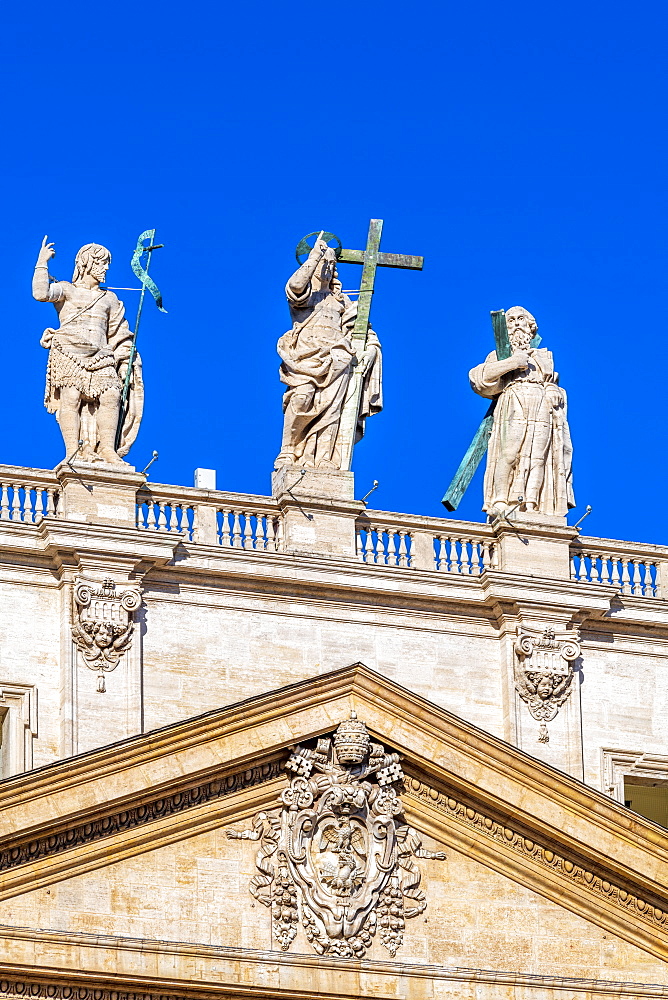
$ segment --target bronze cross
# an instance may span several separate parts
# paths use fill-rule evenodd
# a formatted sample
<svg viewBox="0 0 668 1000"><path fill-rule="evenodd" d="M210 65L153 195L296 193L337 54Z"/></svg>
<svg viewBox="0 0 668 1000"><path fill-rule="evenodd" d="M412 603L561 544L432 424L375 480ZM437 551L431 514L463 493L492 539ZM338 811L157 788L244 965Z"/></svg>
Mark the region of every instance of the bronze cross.
<svg viewBox="0 0 668 1000"><path fill-rule="evenodd" d="M357 315L352 334L352 343L358 359L362 357L366 347L369 324L371 303L374 290L376 267L386 267L421 270L424 262L424 257L381 252L379 248L383 224L382 219L371 219L369 227L366 247L364 251L344 249L337 251L337 260L342 263L357 263L363 266L359 292ZM354 371L341 419L342 435L341 469L347 472L351 468L353 447L362 391L363 373Z"/></svg>

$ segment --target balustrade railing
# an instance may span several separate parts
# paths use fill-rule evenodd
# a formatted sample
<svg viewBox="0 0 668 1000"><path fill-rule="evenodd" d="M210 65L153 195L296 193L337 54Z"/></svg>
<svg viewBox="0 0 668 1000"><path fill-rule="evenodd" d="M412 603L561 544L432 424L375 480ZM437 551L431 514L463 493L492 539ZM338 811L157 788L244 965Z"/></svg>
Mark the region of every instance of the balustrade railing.
<svg viewBox="0 0 668 1000"><path fill-rule="evenodd" d="M434 519L375 511L368 511L356 521L358 561L368 564L429 570L461 576L478 576L487 568L496 568L496 553L494 537L488 525Z"/></svg>
<svg viewBox="0 0 668 1000"><path fill-rule="evenodd" d="M282 520L277 506L271 498L238 494L227 494L211 491L189 490L155 484L140 493L137 502L137 527L141 530L182 533L188 541L250 551L282 551Z"/></svg>
<svg viewBox="0 0 668 1000"><path fill-rule="evenodd" d="M665 597L665 583L662 576L668 566L668 549L656 546L627 543L611 540L582 537L571 548L571 579L576 582L597 583L613 586L626 595L650 598Z"/></svg>
<svg viewBox="0 0 668 1000"><path fill-rule="evenodd" d="M0 466L0 521L25 524L38 524L44 517L57 515L59 492L58 484L52 474L45 470L22 469L15 467Z"/></svg>

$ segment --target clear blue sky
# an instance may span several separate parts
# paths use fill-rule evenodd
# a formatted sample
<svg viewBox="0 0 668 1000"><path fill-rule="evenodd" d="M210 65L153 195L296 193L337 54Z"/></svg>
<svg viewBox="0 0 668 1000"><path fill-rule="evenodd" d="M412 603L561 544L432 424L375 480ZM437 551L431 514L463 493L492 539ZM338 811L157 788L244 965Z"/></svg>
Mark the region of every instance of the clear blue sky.
<svg viewBox="0 0 668 1000"><path fill-rule="evenodd" d="M385 219L384 249L425 255L424 272L380 271L372 317L385 351L385 412L371 420L355 458L358 497L379 479L375 502L382 509L443 516L441 497L487 405L469 389L467 373L493 346L489 310L521 304L533 311L568 394L575 455L576 518L591 503L588 533L666 543L665 302L668 273L665 4L493 2L213 3L138 2L45 4L39 1L3 9L3 229L1 272L6 373L0 398L3 463L50 468L63 456L58 426L42 407L46 354L38 340L54 313L29 297L32 267L43 234L56 241L55 275L70 278L75 250L88 241L103 242L114 253L109 285L133 285L128 259L139 231L154 226L165 245L152 270L164 293L167 317L150 306L140 335L148 397L144 422L130 458L140 469L158 448L153 480L189 485L196 466L215 467L223 490L269 493L271 467L280 443L282 387L277 376L276 340L290 323L282 289L294 266L294 245L305 233L323 228L338 233L346 246L362 248L370 216ZM455 517L482 521L480 472ZM360 269L347 265L343 287L356 287ZM127 292L130 315L138 296Z"/></svg>

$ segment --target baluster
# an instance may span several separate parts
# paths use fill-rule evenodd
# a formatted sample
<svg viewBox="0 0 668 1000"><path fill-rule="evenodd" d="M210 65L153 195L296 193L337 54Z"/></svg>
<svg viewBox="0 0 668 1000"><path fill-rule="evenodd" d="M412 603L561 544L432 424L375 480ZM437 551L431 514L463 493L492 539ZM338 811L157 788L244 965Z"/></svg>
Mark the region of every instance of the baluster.
<svg viewBox="0 0 668 1000"><path fill-rule="evenodd" d="M643 596L651 597L651 573L650 564L647 560L643 560L639 567L642 566L643 573L642 580L639 584L639 593Z"/></svg>
<svg viewBox="0 0 668 1000"><path fill-rule="evenodd" d="M470 576L474 574L474 543L470 540L464 540L465 573Z"/></svg>
<svg viewBox="0 0 668 1000"><path fill-rule="evenodd" d="M401 542L400 538L399 531L395 529L387 529L388 551L387 565L399 566L399 550Z"/></svg>
<svg viewBox="0 0 668 1000"><path fill-rule="evenodd" d="M632 595L636 595L638 589L639 575L639 564L634 560L629 560L628 564L630 588L629 593Z"/></svg>
<svg viewBox="0 0 668 1000"><path fill-rule="evenodd" d="M241 547L241 531L240 520L238 511L230 512L233 517L233 522L231 530L231 545L236 548Z"/></svg>
<svg viewBox="0 0 668 1000"><path fill-rule="evenodd" d="M445 544L444 543L443 536L439 535L434 536L434 545L435 567L436 571L442 571L444 567Z"/></svg>
<svg viewBox="0 0 668 1000"><path fill-rule="evenodd" d="M147 530L155 530L157 526L156 522L155 509L155 504L152 499L147 502L148 511L147 509Z"/></svg>
<svg viewBox="0 0 668 1000"><path fill-rule="evenodd" d="M19 488L16 484L12 484L13 495L12 496L12 502L11 519L14 521L20 521L20 503Z"/></svg>
<svg viewBox="0 0 668 1000"><path fill-rule="evenodd" d="M397 566L408 567L408 550L407 543L408 533L404 531L398 530L397 533Z"/></svg>
<svg viewBox="0 0 668 1000"><path fill-rule="evenodd" d="M357 537L357 544L356 548L359 561L363 563L367 562L367 540L369 536L367 531L363 531L361 528L356 531Z"/></svg>
<svg viewBox="0 0 668 1000"><path fill-rule="evenodd" d="M242 512L241 517L243 518L243 522L241 522L242 530L241 547L243 548L252 547L252 528L250 522L250 515L246 512Z"/></svg>
<svg viewBox="0 0 668 1000"><path fill-rule="evenodd" d="M576 554L571 551L570 558L570 576L571 580L575 581L579 581L579 575L578 570L576 564Z"/></svg>
<svg viewBox="0 0 668 1000"><path fill-rule="evenodd" d="M649 583L650 592L645 594L646 596L655 597L657 596L657 587L659 579L659 565L655 562L649 563L648 561L646 564L648 579L646 576L646 584Z"/></svg>
<svg viewBox="0 0 668 1000"><path fill-rule="evenodd" d="M2 486L2 491L0 505L0 520L9 520L9 503L8 486L3 483Z"/></svg>
<svg viewBox="0 0 668 1000"><path fill-rule="evenodd" d="M629 561L621 557L622 570L621 587L621 591L624 595L630 593L629 584L630 584L629 567Z"/></svg>
<svg viewBox="0 0 668 1000"><path fill-rule="evenodd" d="M463 541L460 537L455 540L455 558L456 562L455 571L459 574L463 574L464 570L463 561Z"/></svg>
<svg viewBox="0 0 668 1000"><path fill-rule="evenodd" d="M34 511L33 506L32 487L28 486L24 484L21 488L23 489L23 500L22 521L26 523L33 523L33 517Z"/></svg>
<svg viewBox="0 0 668 1000"><path fill-rule="evenodd" d="M169 524L167 514L167 505L163 503L158 503L158 522L157 531L165 531L169 529ZM169 520L171 521L171 511Z"/></svg>
<svg viewBox="0 0 668 1000"><path fill-rule="evenodd" d="M282 552L284 547L284 530L283 519L281 515L277 515L273 521L274 539L274 547L275 551Z"/></svg>
<svg viewBox="0 0 668 1000"><path fill-rule="evenodd" d="M257 550L263 551L266 547L265 520L262 514L258 512L255 515L254 548Z"/></svg>
<svg viewBox="0 0 668 1000"><path fill-rule="evenodd" d="M219 539L219 544L222 546L229 547L231 543L229 535L229 529L228 512L225 508L221 508L218 512L221 516Z"/></svg>
<svg viewBox="0 0 668 1000"><path fill-rule="evenodd" d="M610 581L611 585L621 590L621 564L618 556L612 554L611 559L611 564Z"/></svg>
<svg viewBox="0 0 668 1000"><path fill-rule="evenodd" d="M482 541L474 544L475 560L475 572L477 576L481 576L487 565L487 542Z"/></svg>

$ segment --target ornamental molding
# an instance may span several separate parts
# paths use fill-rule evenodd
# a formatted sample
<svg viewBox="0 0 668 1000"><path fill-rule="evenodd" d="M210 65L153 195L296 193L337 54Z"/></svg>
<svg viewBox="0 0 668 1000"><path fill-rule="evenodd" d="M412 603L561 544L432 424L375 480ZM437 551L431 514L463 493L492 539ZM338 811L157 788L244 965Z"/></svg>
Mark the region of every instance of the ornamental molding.
<svg viewBox="0 0 668 1000"><path fill-rule="evenodd" d="M275 810L258 813L249 830L228 830L229 838L259 841L256 863L259 873L250 880L249 891L258 901L270 908L273 935L284 952L289 949L300 921L317 954L362 959L375 934L393 958L402 943L406 920L425 911L427 904L415 858L445 860L445 854L422 849L419 833L405 822L399 791L405 778L397 754L372 741L364 725L353 711L332 736L319 737L314 748L296 746L285 766L291 777Z"/></svg>
<svg viewBox="0 0 668 1000"><path fill-rule="evenodd" d="M88 668L98 673L97 691L103 694L106 690L105 673L115 670L123 654L130 649L134 631L134 613L141 605L142 587L135 583L126 583L120 590L111 578L107 577L100 584L77 576L74 581L72 635L73 641L81 653L83 661Z"/></svg>
<svg viewBox="0 0 668 1000"><path fill-rule="evenodd" d="M546 628L541 632L530 631L519 625L514 645L515 667L515 688L533 718L540 723L538 742L545 743L549 742L547 723L555 719L560 707L566 702L571 693L574 675L573 663L581 654L578 632L571 630L558 634L554 628Z"/></svg>
<svg viewBox="0 0 668 1000"><path fill-rule="evenodd" d="M18 843L14 840L11 846L0 848L0 872L5 871L90 843L115 835L125 830L131 830L219 799L228 795L262 784L278 777L282 774L281 761L277 759L269 762L162 795L80 823L75 825Z"/></svg>
<svg viewBox="0 0 668 1000"><path fill-rule="evenodd" d="M569 858L555 850L553 845L547 846L482 812L471 803L466 803L455 797L456 793L440 791L417 777L406 777L404 793L417 801L427 802L430 807L469 828L474 828L477 833L530 860L544 870L549 871L551 880L556 875L601 899L609 901L628 914L638 918L653 928L668 929L668 899L656 898L656 905L648 900L647 894L638 895L630 886L626 887L583 865L576 858Z"/></svg>

